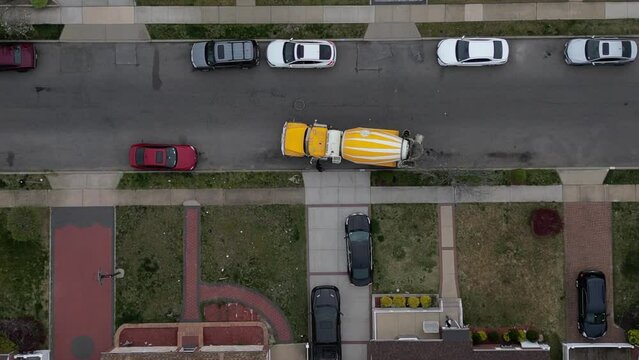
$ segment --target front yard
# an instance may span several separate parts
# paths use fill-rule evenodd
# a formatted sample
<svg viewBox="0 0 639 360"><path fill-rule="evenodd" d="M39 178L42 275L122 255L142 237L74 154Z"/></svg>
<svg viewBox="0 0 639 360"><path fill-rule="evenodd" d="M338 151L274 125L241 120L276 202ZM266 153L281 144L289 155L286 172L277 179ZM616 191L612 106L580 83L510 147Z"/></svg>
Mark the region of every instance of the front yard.
<svg viewBox="0 0 639 360"><path fill-rule="evenodd" d="M305 219L305 210L303 206L269 205L267 206L211 206L202 208L201 239L201 271L203 281L215 283L225 282L239 284L259 291L280 307L288 319L294 335L298 341L307 341L307 299Z"/></svg>
<svg viewBox="0 0 639 360"><path fill-rule="evenodd" d="M373 225L373 252L374 270L373 293L424 293L433 294L439 292L439 282L438 223L437 206L433 204L385 204L372 206L371 217Z"/></svg>
<svg viewBox="0 0 639 360"><path fill-rule="evenodd" d="M183 240L183 207L159 207L131 206L116 208L117 233L116 240L116 267L124 269L126 276L118 280L116 288L116 326L126 323L165 322L178 322L182 310Z"/></svg>
<svg viewBox="0 0 639 360"><path fill-rule="evenodd" d="M538 238L533 235L530 223L531 212L538 208L552 208L561 211L560 204L538 203L509 204L472 204L456 205L456 241L459 287L463 301L465 322L475 326L496 327L531 326L542 331L548 340L563 338L565 333L564 290L564 244L562 234L546 238ZM560 346L553 346L560 351Z"/></svg>
<svg viewBox="0 0 639 360"><path fill-rule="evenodd" d="M32 317L40 321L47 328L48 321L49 271L49 208L1 208L0 214L0 319L23 317Z"/></svg>
<svg viewBox="0 0 639 360"><path fill-rule="evenodd" d="M623 327L632 328L639 326L639 288L637 284L639 277L639 203L613 203L612 225L613 229L613 263L614 307L615 323Z"/></svg>

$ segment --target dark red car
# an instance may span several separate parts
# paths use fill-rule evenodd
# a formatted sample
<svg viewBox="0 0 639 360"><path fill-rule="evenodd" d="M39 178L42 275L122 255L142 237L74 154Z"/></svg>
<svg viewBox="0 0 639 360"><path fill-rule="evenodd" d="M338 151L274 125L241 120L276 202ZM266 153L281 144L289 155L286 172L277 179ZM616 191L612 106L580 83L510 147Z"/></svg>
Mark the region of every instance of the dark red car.
<svg viewBox="0 0 639 360"><path fill-rule="evenodd" d="M174 145L152 144L135 144L130 147L129 154L129 163L133 168L147 170L162 170L189 171L195 169L197 162L197 152L194 146L186 145Z"/></svg>
<svg viewBox="0 0 639 360"><path fill-rule="evenodd" d="M20 44L0 44L0 70L8 70L27 71L36 67L37 55L34 45L30 43L22 43Z"/></svg>

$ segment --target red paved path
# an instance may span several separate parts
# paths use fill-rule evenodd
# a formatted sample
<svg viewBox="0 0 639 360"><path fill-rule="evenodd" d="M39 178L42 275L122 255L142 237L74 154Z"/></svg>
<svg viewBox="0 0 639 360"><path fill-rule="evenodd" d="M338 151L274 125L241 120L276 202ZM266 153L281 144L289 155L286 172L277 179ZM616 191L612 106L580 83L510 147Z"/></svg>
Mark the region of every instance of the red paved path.
<svg viewBox="0 0 639 360"><path fill-rule="evenodd" d="M608 310L610 314L609 319L608 334L595 342L625 342L625 337L623 331L612 323L614 318L612 313L613 307L612 249L611 208L611 203L564 203L565 241L565 272L564 276L566 296L565 300L566 320L566 339L570 342L587 342L577 331L577 318L578 308L575 281L580 271L587 270L598 270L604 272L606 277Z"/></svg>
<svg viewBox="0 0 639 360"><path fill-rule="evenodd" d="M101 352L110 350L112 346L113 287L111 279L105 279L101 287L96 276L100 267L104 273L113 270L113 230L98 224L84 228L80 228L70 225L54 229L52 242L53 262L53 355L56 360L68 360L79 359L73 355L71 347L74 339L81 336L89 337L93 342L93 351L90 356L82 359L98 360Z"/></svg>
<svg viewBox="0 0 639 360"><path fill-rule="evenodd" d="M207 304L204 308L204 315L205 321L214 322L243 321L260 321L260 318L257 312L250 308L237 303L219 304L211 303L213 304Z"/></svg>
<svg viewBox="0 0 639 360"><path fill-rule="evenodd" d="M200 321L199 306L198 284L199 278L199 239L200 207L186 207L185 214L184 249L184 308L182 316L182 321Z"/></svg>

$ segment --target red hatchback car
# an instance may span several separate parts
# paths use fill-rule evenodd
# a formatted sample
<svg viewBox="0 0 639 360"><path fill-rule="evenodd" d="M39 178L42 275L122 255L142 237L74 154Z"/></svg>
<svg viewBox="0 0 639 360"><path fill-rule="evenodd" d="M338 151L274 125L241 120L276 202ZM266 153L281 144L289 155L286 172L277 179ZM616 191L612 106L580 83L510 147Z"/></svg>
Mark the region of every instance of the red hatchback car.
<svg viewBox="0 0 639 360"><path fill-rule="evenodd" d="M197 152L194 146L186 145L173 145L151 144L135 144L130 147L129 154L129 160L130 166L137 169L150 170L162 170L189 171L195 169L197 162Z"/></svg>
<svg viewBox="0 0 639 360"><path fill-rule="evenodd" d="M30 43L22 43L20 44L0 44L0 70L8 70L27 71L36 67L37 55L34 45Z"/></svg>

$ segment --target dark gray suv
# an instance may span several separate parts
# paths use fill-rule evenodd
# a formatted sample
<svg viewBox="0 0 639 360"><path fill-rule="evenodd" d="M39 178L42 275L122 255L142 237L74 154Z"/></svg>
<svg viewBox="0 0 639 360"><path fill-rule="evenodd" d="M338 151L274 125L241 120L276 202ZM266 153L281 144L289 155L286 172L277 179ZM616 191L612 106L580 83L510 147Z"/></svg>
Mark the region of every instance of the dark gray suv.
<svg viewBox="0 0 639 360"><path fill-rule="evenodd" d="M324 285L313 288L311 295L312 336L311 347L312 355L311 360L341 360L341 345L340 318L341 314L340 305L340 297L338 288L330 285Z"/></svg>
<svg viewBox="0 0 639 360"><path fill-rule="evenodd" d="M603 336L607 331L606 296L606 283L604 274L599 271L590 270L580 272L576 281L576 286L578 290L578 328L582 335L589 339L595 339Z"/></svg>
<svg viewBox="0 0 639 360"><path fill-rule="evenodd" d="M260 52L260 48L255 40L214 40L216 41L201 42L193 44L191 51L191 61L194 68L198 70L209 70L221 68L250 68L259 64Z"/></svg>

